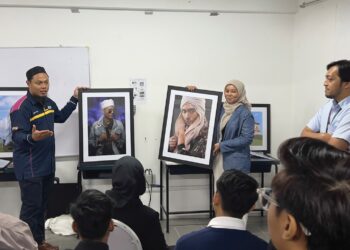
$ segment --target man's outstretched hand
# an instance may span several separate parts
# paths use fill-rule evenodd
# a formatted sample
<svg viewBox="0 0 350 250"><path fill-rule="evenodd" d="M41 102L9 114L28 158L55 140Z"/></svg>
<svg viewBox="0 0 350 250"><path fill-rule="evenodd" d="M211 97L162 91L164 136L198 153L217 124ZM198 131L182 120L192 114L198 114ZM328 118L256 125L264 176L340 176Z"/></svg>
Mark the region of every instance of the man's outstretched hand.
<svg viewBox="0 0 350 250"><path fill-rule="evenodd" d="M51 136L53 136L53 131L47 130L38 130L36 129L36 125L33 125L32 130L32 137L33 141L39 141Z"/></svg>

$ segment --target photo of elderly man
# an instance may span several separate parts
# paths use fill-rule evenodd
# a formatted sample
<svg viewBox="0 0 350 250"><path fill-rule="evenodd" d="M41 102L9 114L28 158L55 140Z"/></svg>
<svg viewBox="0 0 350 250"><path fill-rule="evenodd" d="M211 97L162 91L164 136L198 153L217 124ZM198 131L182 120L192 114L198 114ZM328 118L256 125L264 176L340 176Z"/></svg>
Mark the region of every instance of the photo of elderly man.
<svg viewBox="0 0 350 250"><path fill-rule="evenodd" d="M125 132L123 123L120 120L116 119L116 110L115 101L112 99L106 99L100 102L100 106L102 115L98 120L93 123L90 129L89 138L89 147L93 150L89 150L89 155L92 156L97 155L113 155L125 153Z"/></svg>
<svg viewBox="0 0 350 250"><path fill-rule="evenodd" d="M205 156L208 133L208 121L206 115L206 99L189 96L176 96L175 101L173 117L174 124L172 126L172 135L169 139L169 144L168 151L181 154L195 157L204 158ZM178 113L176 111L177 107L176 102L180 102L179 109Z"/></svg>

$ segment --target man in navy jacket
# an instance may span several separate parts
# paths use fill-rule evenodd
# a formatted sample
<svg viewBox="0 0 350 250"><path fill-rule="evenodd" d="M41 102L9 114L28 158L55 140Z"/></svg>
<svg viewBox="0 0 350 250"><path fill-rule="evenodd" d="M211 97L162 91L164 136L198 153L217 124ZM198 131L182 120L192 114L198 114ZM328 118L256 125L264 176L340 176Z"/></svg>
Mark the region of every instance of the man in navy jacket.
<svg viewBox="0 0 350 250"><path fill-rule="evenodd" d="M59 110L55 102L47 97L49 86L49 78L44 68L37 66L28 70L26 74L27 78L28 91L26 95L19 99L13 106L10 113L12 132L12 137L14 144L13 158L15 174L20 186L22 205L19 217L29 225L35 239L39 246L39 250L59 249L45 242L44 218L49 192L54 180L55 168L55 150L54 123L61 123L65 122L77 106L79 86L76 88L73 95L63 109Z"/></svg>
<svg viewBox="0 0 350 250"><path fill-rule="evenodd" d="M268 244L256 236L247 231L245 223L242 219L243 215L249 212L253 207L258 198L257 190L258 184L253 178L237 170L226 170L221 176L216 183L217 187L217 191L213 198L213 203L216 217L211 220L206 228L183 236L176 243L176 250L193 250L197 249L206 250L224 250L228 249L237 250L266 250Z"/></svg>

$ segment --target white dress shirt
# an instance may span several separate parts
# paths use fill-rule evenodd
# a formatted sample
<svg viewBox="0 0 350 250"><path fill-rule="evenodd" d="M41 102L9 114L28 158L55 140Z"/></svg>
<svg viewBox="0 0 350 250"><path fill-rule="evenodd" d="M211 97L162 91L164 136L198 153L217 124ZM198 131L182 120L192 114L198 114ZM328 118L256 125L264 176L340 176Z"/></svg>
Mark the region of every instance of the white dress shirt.
<svg viewBox="0 0 350 250"><path fill-rule="evenodd" d="M246 223L241 219L236 218L227 216L221 216L211 219L208 225L208 227L219 228L231 229L242 230L246 230Z"/></svg>

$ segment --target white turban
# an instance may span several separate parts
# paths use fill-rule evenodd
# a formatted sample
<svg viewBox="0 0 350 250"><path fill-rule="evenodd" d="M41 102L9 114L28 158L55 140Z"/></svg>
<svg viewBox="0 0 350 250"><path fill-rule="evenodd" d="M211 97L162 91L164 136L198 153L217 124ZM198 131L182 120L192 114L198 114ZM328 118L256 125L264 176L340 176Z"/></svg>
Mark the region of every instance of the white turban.
<svg viewBox="0 0 350 250"><path fill-rule="evenodd" d="M104 109L111 106L114 106L114 101L111 99L107 99L105 100L100 103L101 107L101 109Z"/></svg>
<svg viewBox="0 0 350 250"><path fill-rule="evenodd" d="M205 115L205 104L206 100L204 98L200 98L189 96L183 96L181 101L180 108L181 109L182 109L183 105L187 103L191 104L195 109L199 116L185 131L185 146L186 150L189 150L191 141L197 137L203 127L207 126L207 121ZM178 120L182 119L182 116L181 111L177 119ZM175 124L175 131L177 131L177 127Z"/></svg>
<svg viewBox="0 0 350 250"><path fill-rule="evenodd" d="M201 115L199 116L204 116L205 112L205 99L203 98L199 98L187 96L183 96L181 102L180 107L182 110L183 105L187 103L188 103L195 107L197 113Z"/></svg>

